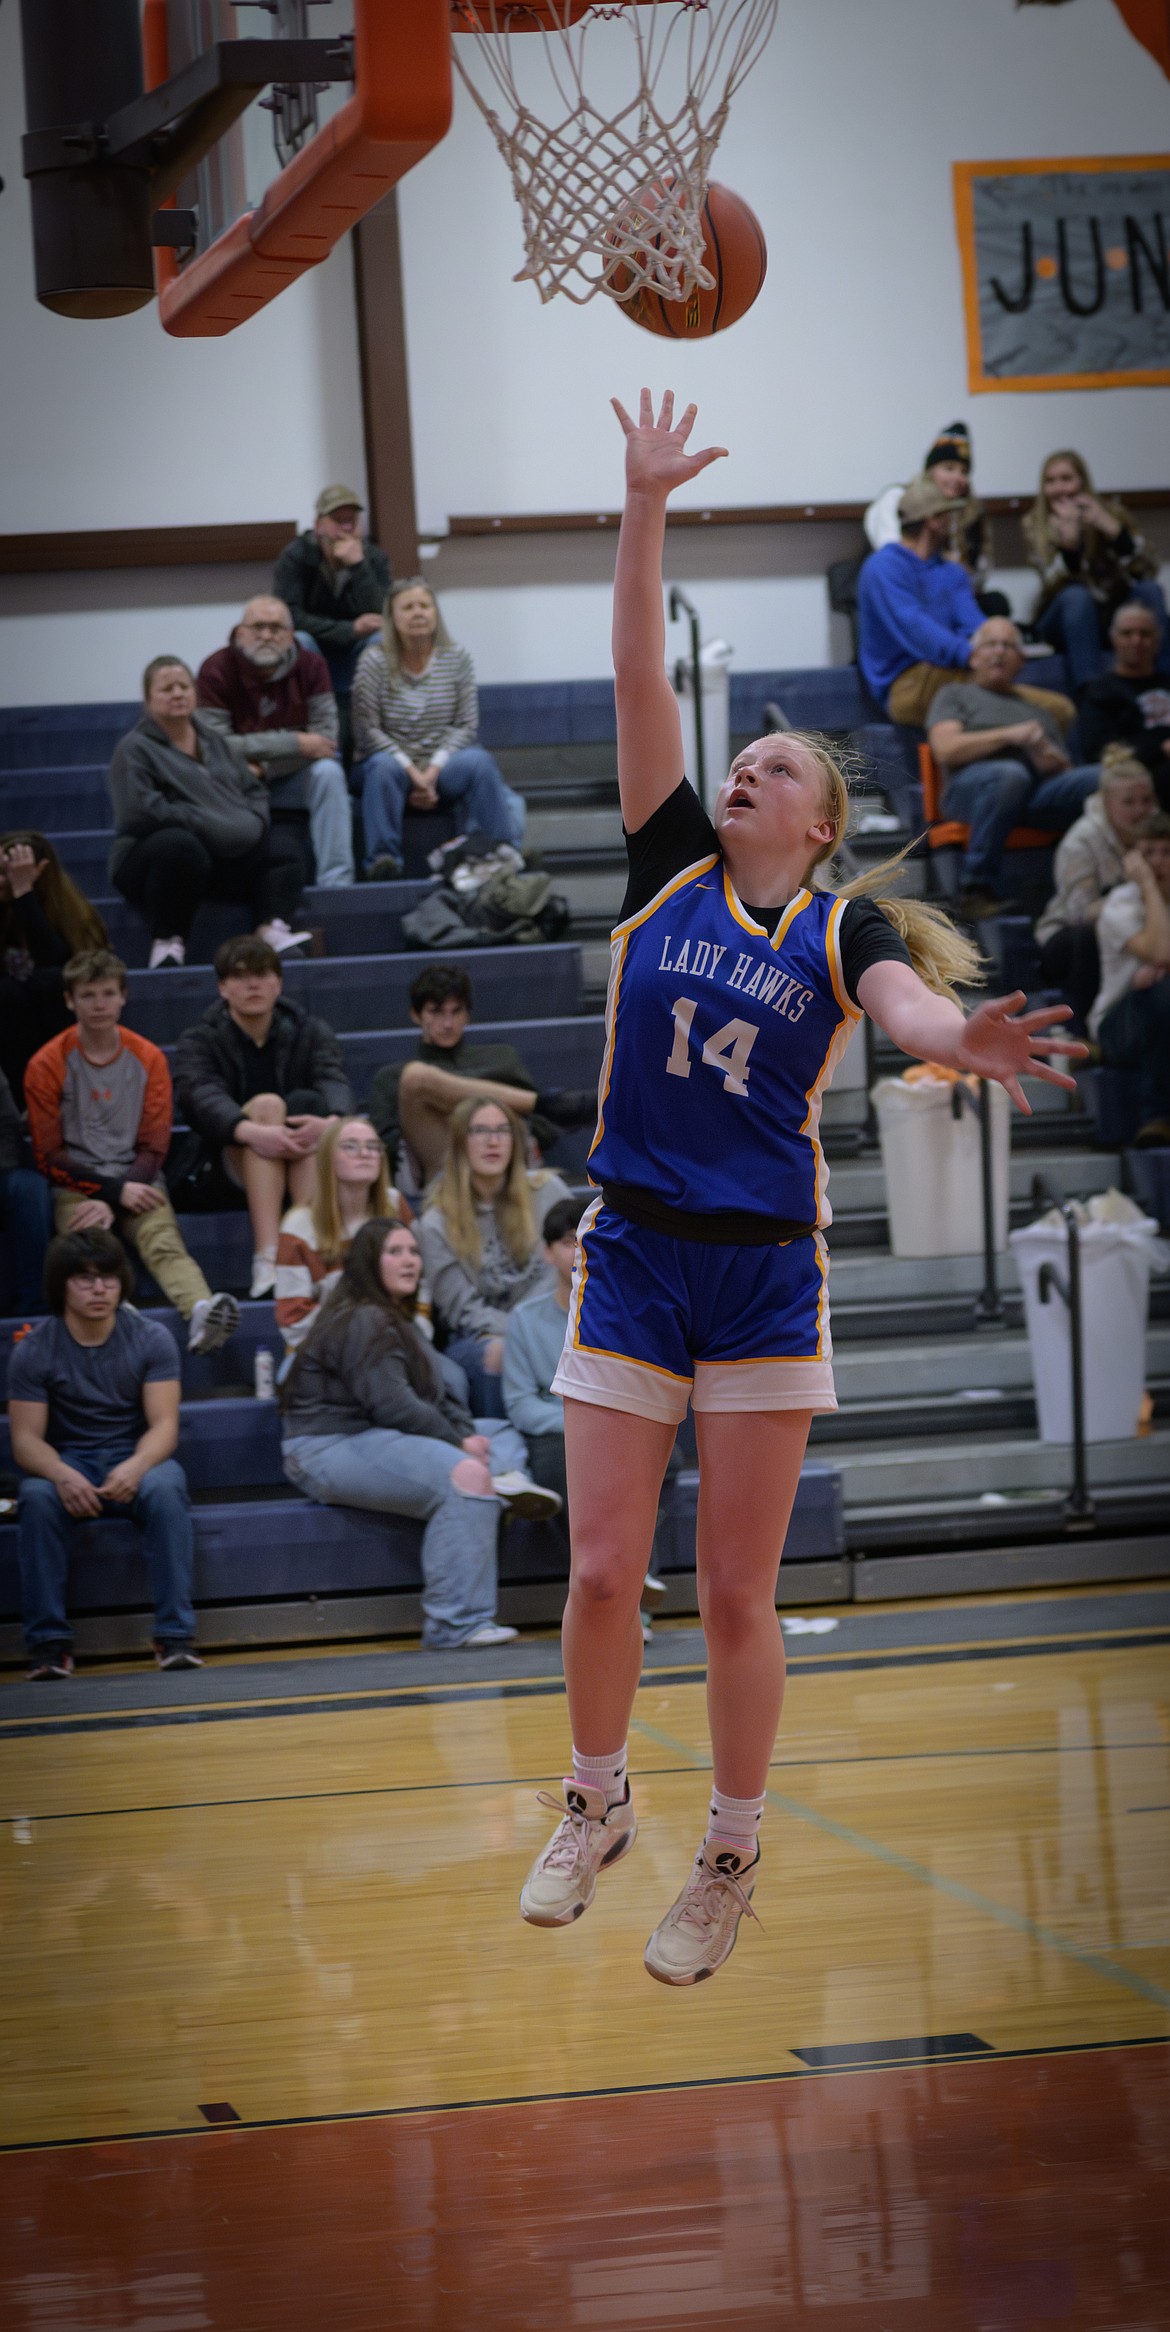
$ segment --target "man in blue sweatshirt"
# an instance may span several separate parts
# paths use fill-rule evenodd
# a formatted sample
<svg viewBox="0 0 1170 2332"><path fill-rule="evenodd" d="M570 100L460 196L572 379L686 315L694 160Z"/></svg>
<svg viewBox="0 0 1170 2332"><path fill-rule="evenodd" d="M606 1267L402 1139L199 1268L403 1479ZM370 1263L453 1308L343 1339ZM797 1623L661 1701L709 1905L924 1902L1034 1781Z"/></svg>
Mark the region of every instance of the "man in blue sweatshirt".
<svg viewBox="0 0 1170 2332"><path fill-rule="evenodd" d="M885 545L864 563L858 584L859 662L867 685L895 722L921 727L938 689L968 669L970 641L984 620L964 567L939 555L954 508L929 479L909 485L899 503L901 541Z"/></svg>

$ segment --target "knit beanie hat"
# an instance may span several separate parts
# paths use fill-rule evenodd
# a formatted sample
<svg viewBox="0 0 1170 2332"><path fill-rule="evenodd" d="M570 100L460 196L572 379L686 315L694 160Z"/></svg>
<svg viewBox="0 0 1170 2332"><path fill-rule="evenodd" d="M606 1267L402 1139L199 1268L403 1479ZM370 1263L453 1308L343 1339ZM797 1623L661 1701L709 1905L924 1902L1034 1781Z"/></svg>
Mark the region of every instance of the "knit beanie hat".
<svg viewBox="0 0 1170 2332"><path fill-rule="evenodd" d="M964 421L956 420L943 428L925 456L923 469L928 470L936 463L947 461L961 462L970 472L972 465L972 451L969 431Z"/></svg>

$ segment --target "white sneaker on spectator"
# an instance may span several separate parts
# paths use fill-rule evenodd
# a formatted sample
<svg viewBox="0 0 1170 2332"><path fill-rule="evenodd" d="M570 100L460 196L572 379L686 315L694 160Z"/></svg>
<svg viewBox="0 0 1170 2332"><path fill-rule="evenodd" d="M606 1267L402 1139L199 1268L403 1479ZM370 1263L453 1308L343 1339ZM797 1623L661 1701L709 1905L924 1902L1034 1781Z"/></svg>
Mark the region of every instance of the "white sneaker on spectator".
<svg viewBox="0 0 1170 2332"><path fill-rule="evenodd" d="M281 919L274 919L269 923L259 926L256 935L269 944L279 956L289 955L302 950L311 943L312 933L306 930L294 931Z"/></svg>
<svg viewBox="0 0 1170 2332"><path fill-rule="evenodd" d="M175 936L170 938L156 938L152 943L149 960L149 970L173 966L182 967L185 963L185 943L182 938Z"/></svg>
<svg viewBox="0 0 1170 2332"><path fill-rule="evenodd" d="M189 1318L187 1348L192 1353L209 1352L219 1349L234 1333L239 1324L239 1304L234 1294L218 1292L197 1301Z"/></svg>
<svg viewBox="0 0 1170 2332"><path fill-rule="evenodd" d="M262 1300L274 1295L276 1280L276 1264L275 1253L256 1252L253 1259L250 1293L250 1300Z"/></svg>
<svg viewBox="0 0 1170 2332"><path fill-rule="evenodd" d="M558 1493L537 1484L517 1469L492 1476L492 1493L515 1515L530 1518L550 1518L561 1511L562 1499Z"/></svg>
<svg viewBox="0 0 1170 2332"><path fill-rule="evenodd" d="M480 1648L517 1640L518 1629L498 1623L486 1623L461 1642L459 1648Z"/></svg>

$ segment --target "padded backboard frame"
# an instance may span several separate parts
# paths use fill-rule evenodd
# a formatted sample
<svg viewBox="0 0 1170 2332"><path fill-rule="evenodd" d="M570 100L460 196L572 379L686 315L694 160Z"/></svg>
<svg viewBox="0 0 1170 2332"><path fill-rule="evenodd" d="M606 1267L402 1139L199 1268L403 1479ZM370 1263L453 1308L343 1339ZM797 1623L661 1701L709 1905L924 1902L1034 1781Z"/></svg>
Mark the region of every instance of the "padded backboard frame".
<svg viewBox="0 0 1170 2332"><path fill-rule="evenodd" d="M246 213L196 257L182 266L173 250L157 249L154 261L159 313L165 330L175 336L214 337L230 333L283 291L290 282L326 258L342 236L448 133L452 109L449 0L354 0L354 95L318 131L271 184L255 210ZM143 41L146 87L152 89L168 78L166 0L144 0Z"/></svg>

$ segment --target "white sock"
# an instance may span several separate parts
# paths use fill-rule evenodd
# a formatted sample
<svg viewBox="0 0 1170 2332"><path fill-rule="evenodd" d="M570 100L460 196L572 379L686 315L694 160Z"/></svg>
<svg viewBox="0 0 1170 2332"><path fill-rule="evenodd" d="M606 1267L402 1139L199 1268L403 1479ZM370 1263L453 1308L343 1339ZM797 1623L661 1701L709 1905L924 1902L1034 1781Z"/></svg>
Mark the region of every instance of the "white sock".
<svg viewBox="0 0 1170 2332"><path fill-rule="evenodd" d="M759 1833L765 1801L763 1794L756 1798L740 1799L713 1788L706 1841L734 1851L747 1863L755 1860L759 1847Z"/></svg>
<svg viewBox="0 0 1170 2332"><path fill-rule="evenodd" d="M573 1777L580 1785L603 1791L609 1807L625 1799L627 1784L627 1744L619 1750L599 1757L582 1756L574 1746L572 1753Z"/></svg>

